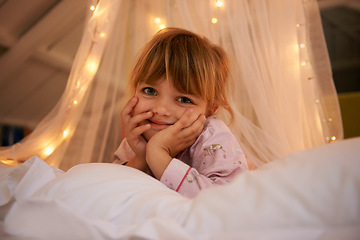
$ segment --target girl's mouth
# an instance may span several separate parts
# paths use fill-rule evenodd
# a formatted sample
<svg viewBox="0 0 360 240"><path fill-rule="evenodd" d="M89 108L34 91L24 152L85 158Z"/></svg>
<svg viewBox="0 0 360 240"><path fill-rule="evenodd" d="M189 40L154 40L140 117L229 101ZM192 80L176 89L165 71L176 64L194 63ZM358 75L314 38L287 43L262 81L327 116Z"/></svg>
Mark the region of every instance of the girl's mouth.
<svg viewBox="0 0 360 240"><path fill-rule="evenodd" d="M172 124L160 121L155 120L151 120L147 119L146 121L151 125L152 129L157 130L157 131L162 130L168 127L169 126L173 125Z"/></svg>

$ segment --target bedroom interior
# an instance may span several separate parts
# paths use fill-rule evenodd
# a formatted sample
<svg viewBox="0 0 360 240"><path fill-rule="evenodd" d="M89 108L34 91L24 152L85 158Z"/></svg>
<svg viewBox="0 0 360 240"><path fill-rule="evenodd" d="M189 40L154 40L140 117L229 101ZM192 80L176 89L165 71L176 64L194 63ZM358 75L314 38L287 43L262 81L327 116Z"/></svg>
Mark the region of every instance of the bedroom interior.
<svg viewBox="0 0 360 240"><path fill-rule="evenodd" d="M18 141L25 135L27 135L56 104L65 88L68 75L81 38L88 0L77 1L73 3L60 0L34 0L30 3L23 0L0 0L0 117L2 146L6 146ZM327 41L335 85L339 95L344 127L344 138L360 136L359 114L360 105L359 101L360 83L360 54L359 45L360 37L359 33L360 25L360 3L356 0L319 0L319 6L321 11L325 37ZM67 21L61 21L66 13ZM6 134L9 130L13 133Z"/></svg>
<svg viewBox="0 0 360 240"><path fill-rule="evenodd" d="M164 0L78 0L0 0L0 238L9 239L199 239L305 239L356 240L360 234L360 177L358 173L360 149L360 2L356 0L258 0L254 1L218 0L200 1ZM231 68L234 81L233 94L236 121L231 129L238 139L248 158L258 169L244 173L226 186L206 189L193 199L188 199L165 187L153 178L131 168L109 164L122 136L119 112L126 99L125 80L138 50L156 30L173 25L188 28L206 36L224 47L235 67ZM218 115L228 121L228 115Z"/></svg>

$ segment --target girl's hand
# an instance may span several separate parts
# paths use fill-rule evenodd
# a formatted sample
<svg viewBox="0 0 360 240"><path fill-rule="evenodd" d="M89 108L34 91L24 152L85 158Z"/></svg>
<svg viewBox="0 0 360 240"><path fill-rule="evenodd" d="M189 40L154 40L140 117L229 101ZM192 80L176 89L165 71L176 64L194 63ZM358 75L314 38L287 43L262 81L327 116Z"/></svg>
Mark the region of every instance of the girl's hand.
<svg viewBox="0 0 360 240"><path fill-rule="evenodd" d="M196 140L202 131L206 120L205 116L203 114L199 114L193 113L192 109L188 109L184 114L175 124L155 134L149 141L146 147L146 159L147 163L154 174L156 178L160 179L163 173L170 162L176 155L187 147L191 146Z"/></svg>
<svg viewBox="0 0 360 240"><path fill-rule="evenodd" d="M123 109L121 114L122 118L125 128L125 135L129 145L134 152L138 161L142 160L146 163L145 159L146 155L145 154L147 141L142 135L143 133L151 128L150 124L144 125L138 125L143 121L148 118L152 117L152 113L150 112L143 113L133 116L133 111L138 101L137 97L132 97L134 98L130 99Z"/></svg>
<svg viewBox="0 0 360 240"><path fill-rule="evenodd" d="M180 152L194 143L202 131L206 120L205 116L203 114L199 114L193 113L193 109L188 109L184 114L174 125L170 126L152 137L151 145L156 145L164 149L168 152L171 157L174 157Z"/></svg>

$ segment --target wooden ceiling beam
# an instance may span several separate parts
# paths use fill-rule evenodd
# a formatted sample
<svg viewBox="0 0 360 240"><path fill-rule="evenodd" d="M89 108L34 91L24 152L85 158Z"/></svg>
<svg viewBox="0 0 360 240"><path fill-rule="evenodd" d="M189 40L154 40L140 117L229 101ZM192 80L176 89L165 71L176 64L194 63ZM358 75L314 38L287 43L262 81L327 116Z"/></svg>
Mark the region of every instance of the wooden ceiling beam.
<svg viewBox="0 0 360 240"><path fill-rule="evenodd" d="M23 63L40 49L49 45L62 35L66 33L68 29L74 27L74 23L76 23L83 20L86 13L88 1L84 0L63 0L52 9L48 14L17 41L17 43L10 48L0 59L0 86L5 82L9 80L9 78L18 68Z"/></svg>

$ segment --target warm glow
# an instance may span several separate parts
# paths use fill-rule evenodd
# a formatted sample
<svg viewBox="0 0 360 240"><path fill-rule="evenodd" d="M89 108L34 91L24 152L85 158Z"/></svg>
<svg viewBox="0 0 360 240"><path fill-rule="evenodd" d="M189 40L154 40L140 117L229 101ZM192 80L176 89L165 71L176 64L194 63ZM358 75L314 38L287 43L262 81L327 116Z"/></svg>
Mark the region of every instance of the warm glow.
<svg viewBox="0 0 360 240"><path fill-rule="evenodd" d="M217 3L215 4L217 7L221 7L223 5L222 1L219 0L215 2Z"/></svg>
<svg viewBox="0 0 360 240"><path fill-rule="evenodd" d="M44 155L47 156L51 155L54 151L54 148L52 147L47 147L43 152Z"/></svg>
<svg viewBox="0 0 360 240"><path fill-rule="evenodd" d="M215 24L216 24L218 20L216 18L212 18L212 23Z"/></svg>
<svg viewBox="0 0 360 240"><path fill-rule="evenodd" d="M94 60L88 60L86 63L86 67L88 71L92 74L95 74L97 70L98 66L98 62Z"/></svg>
<svg viewBox="0 0 360 240"><path fill-rule="evenodd" d="M66 138L69 134L69 130L64 130L63 133L63 137Z"/></svg>
<svg viewBox="0 0 360 240"><path fill-rule="evenodd" d="M100 37L103 37L101 38L105 37L105 33L100 33Z"/></svg>
<svg viewBox="0 0 360 240"><path fill-rule="evenodd" d="M166 27L163 23L161 26L160 24L160 29L162 29L166 28Z"/></svg>
<svg viewBox="0 0 360 240"><path fill-rule="evenodd" d="M160 23L160 18L155 18L155 23Z"/></svg>
<svg viewBox="0 0 360 240"><path fill-rule="evenodd" d="M91 10L93 11L97 8L95 6L91 6L90 9Z"/></svg>
<svg viewBox="0 0 360 240"><path fill-rule="evenodd" d="M14 160L0 160L1 163L11 166L14 164Z"/></svg>
<svg viewBox="0 0 360 240"><path fill-rule="evenodd" d="M299 28L300 28L301 25L300 24L296 24L296 27Z"/></svg>
<svg viewBox="0 0 360 240"><path fill-rule="evenodd" d="M305 44L303 43L301 43L300 46L300 48L305 48Z"/></svg>
<svg viewBox="0 0 360 240"><path fill-rule="evenodd" d="M336 139L336 136L332 136L331 139L333 141L337 140Z"/></svg>
<svg viewBox="0 0 360 240"><path fill-rule="evenodd" d="M306 61L302 61L301 64L301 66L306 66L307 64L307 62Z"/></svg>
<svg viewBox="0 0 360 240"><path fill-rule="evenodd" d="M78 104L78 101L77 100L73 100L73 104L76 105Z"/></svg>

